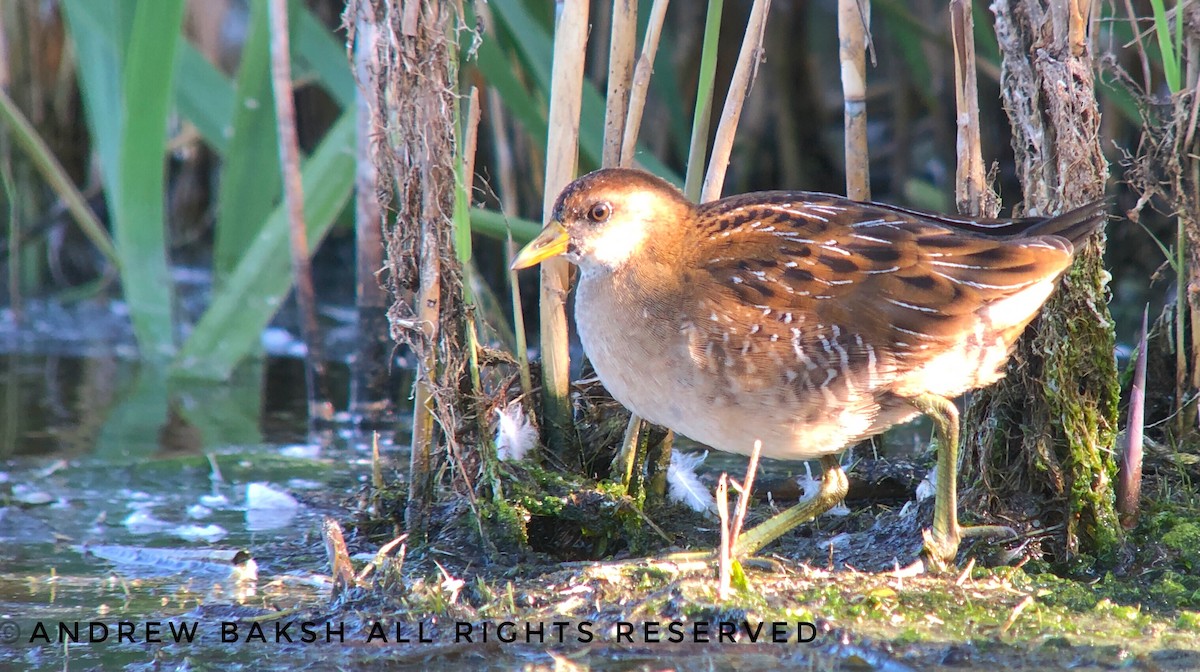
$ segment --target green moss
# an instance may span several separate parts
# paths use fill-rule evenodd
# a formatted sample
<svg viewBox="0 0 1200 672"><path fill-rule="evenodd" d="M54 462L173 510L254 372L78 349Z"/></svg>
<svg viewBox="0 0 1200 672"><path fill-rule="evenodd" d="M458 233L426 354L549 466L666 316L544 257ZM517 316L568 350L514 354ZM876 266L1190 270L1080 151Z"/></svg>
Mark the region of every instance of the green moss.
<svg viewBox="0 0 1200 672"><path fill-rule="evenodd" d="M634 587L639 590L656 590L667 585L674 577L671 573L663 569L655 567L633 567L629 573L634 582Z"/></svg>
<svg viewBox="0 0 1200 672"><path fill-rule="evenodd" d="M974 396L963 425L967 432L964 483L985 482L994 501L1006 501L1019 492L1026 503L1030 494L1042 500L1038 505L1064 514L1065 530L1053 543L1044 546L1056 563L1082 562L1103 567L1115 565L1122 542L1122 529L1115 514L1113 483L1117 471L1113 453L1119 396L1112 327L1105 308L1104 270L1097 254L1083 254L1044 309L1029 338L1022 340L1003 380Z"/></svg>
<svg viewBox="0 0 1200 672"><path fill-rule="evenodd" d="M1181 629L1196 632L1200 632L1200 612L1192 611L1182 611L1177 618L1176 627Z"/></svg>
<svg viewBox="0 0 1200 672"><path fill-rule="evenodd" d="M1195 552L1197 544L1200 544L1200 525L1193 523L1182 523L1177 525L1164 535L1162 539L1163 544L1169 548L1182 552Z"/></svg>

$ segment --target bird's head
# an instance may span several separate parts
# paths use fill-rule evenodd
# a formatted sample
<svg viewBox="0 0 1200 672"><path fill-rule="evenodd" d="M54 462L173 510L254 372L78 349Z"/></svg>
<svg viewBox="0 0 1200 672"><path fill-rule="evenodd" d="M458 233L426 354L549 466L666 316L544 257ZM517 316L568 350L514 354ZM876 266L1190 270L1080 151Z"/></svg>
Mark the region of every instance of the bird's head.
<svg viewBox="0 0 1200 672"><path fill-rule="evenodd" d="M565 187L558 197L548 223L541 233L520 252L512 264L513 269L527 268L560 254L579 267L585 276L616 271L633 258L643 258L659 247L656 243L669 236L691 214L693 206L674 186L664 180L639 170L612 168L595 171L579 178Z"/></svg>

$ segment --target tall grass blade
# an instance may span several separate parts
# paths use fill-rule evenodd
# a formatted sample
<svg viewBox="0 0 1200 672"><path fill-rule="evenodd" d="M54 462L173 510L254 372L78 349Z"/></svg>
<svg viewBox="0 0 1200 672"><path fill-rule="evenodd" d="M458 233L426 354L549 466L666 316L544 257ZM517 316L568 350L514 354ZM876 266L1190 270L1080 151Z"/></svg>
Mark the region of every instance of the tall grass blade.
<svg viewBox="0 0 1200 672"><path fill-rule="evenodd" d="M700 197L705 202L718 199L722 190L734 140L744 104L756 77L759 63L762 56L763 43L770 0L755 0L747 20L746 28L716 134Z"/></svg>
<svg viewBox="0 0 1200 672"><path fill-rule="evenodd" d="M280 205L270 215L258 238L252 243L186 342L176 362L176 371L183 376L213 379L227 379L240 360L256 347L261 333L281 304L290 287L287 220L286 210ZM351 109L343 113L302 168L307 233L314 246L321 240L352 193L355 168L353 155L355 111Z"/></svg>
<svg viewBox="0 0 1200 672"><path fill-rule="evenodd" d="M97 155L106 184L106 194L111 211L117 211L112 196L117 192L120 176L119 163L122 132L122 112L124 108L121 76L136 0L64 0L62 6L76 56L81 94L86 112L86 120L92 144Z"/></svg>
<svg viewBox="0 0 1200 672"><path fill-rule="evenodd" d="M270 36L267 2L252 2L247 31L237 76L235 98L232 110L232 130L223 159L216 209L216 222L214 232L213 270L218 287L225 281L259 233L264 222L280 198L281 182L275 108L270 75Z"/></svg>
<svg viewBox="0 0 1200 672"><path fill-rule="evenodd" d="M291 53L295 70L294 79L298 80L307 76L310 72L315 74L325 90L344 108L354 106L356 87L353 74L347 64L346 48L344 43L340 42L302 2L291 2L288 10L296 17L290 32L292 40Z"/></svg>
<svg viewBox="0 0 1200 672"><path fill-rule="evenodd" d="M1181 56L1183 52L1178 48L1183 43L1179 40L1173 37L1165 6L1164 0L1150 0L1154 21L1154 31L1162 58L1161 64L1166 81L1172 94L1179 92L1182 82ZM1177 25L1182 23L1182 16L1177 16Z"/></svg>
<svg viewBox="0 0 1200 672"><path fill-rule="evenodd" d="M196 127L201 136L218 155L225 155L229 144L228 125L233 116L234 104L234 90L227 78L201 54L195 46L185 40L180 43L178 69L175 81L175 105L178 112Z"/></svg>
<svg viewBox="0 0 1200 672"><path fill-rule="evenodd" d="M123 120L120 141L119 177L115 184L109 183L116 246L121 260L122 288L143 358L153 361L162 361L174 354L173 292L167 257L164 159L167 142L167 123L173 97L173 80L184 11L184 0L162 0L137 3L122 76Z"/></svg>
<svg viewBox="0 0 1200 672"><path fill-rule="evenodd" d="M709 0L707 10L699 72L696 99L689 150L684 191L688 198L694 201L698 201L703 180L714 91L717 52L723 6L723 0Z"/></svg>

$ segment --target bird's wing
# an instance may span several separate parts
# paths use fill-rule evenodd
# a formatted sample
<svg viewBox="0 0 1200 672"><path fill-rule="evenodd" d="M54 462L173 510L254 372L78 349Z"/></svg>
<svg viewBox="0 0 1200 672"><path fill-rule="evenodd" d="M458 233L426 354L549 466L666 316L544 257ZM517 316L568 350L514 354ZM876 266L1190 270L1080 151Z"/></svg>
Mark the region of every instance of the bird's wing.
<svg viewBox="0 0 1200 672"><path fill-rule="evenodd" d="M862 390L877 387L957 341L976 326L983 307L1057 277L1071 261L1072 244L1057 236L1018 237L1026 220L992 223L1003 238L991 237L957 226L958 220L811 193L769 192L719 201L699 208L693 267L684 282L688 315L695 316L686 327L693 359L700 365L745 377L757 375L813 389L834 384Z"/></svg>

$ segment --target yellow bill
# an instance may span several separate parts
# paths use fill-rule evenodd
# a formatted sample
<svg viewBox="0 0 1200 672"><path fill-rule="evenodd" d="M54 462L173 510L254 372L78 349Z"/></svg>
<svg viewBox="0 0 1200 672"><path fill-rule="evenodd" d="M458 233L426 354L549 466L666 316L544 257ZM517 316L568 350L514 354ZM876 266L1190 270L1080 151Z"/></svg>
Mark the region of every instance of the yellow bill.
<svg viewBox="0 0 1200 672"><path fill-rule="evenodd" d="M567 250L568 242L568 233L559 221L551 221L545 227L540 234L520 251L512 263L511 269L516 270L528 268L538 264L547 259L563 254Z"/></svg>

